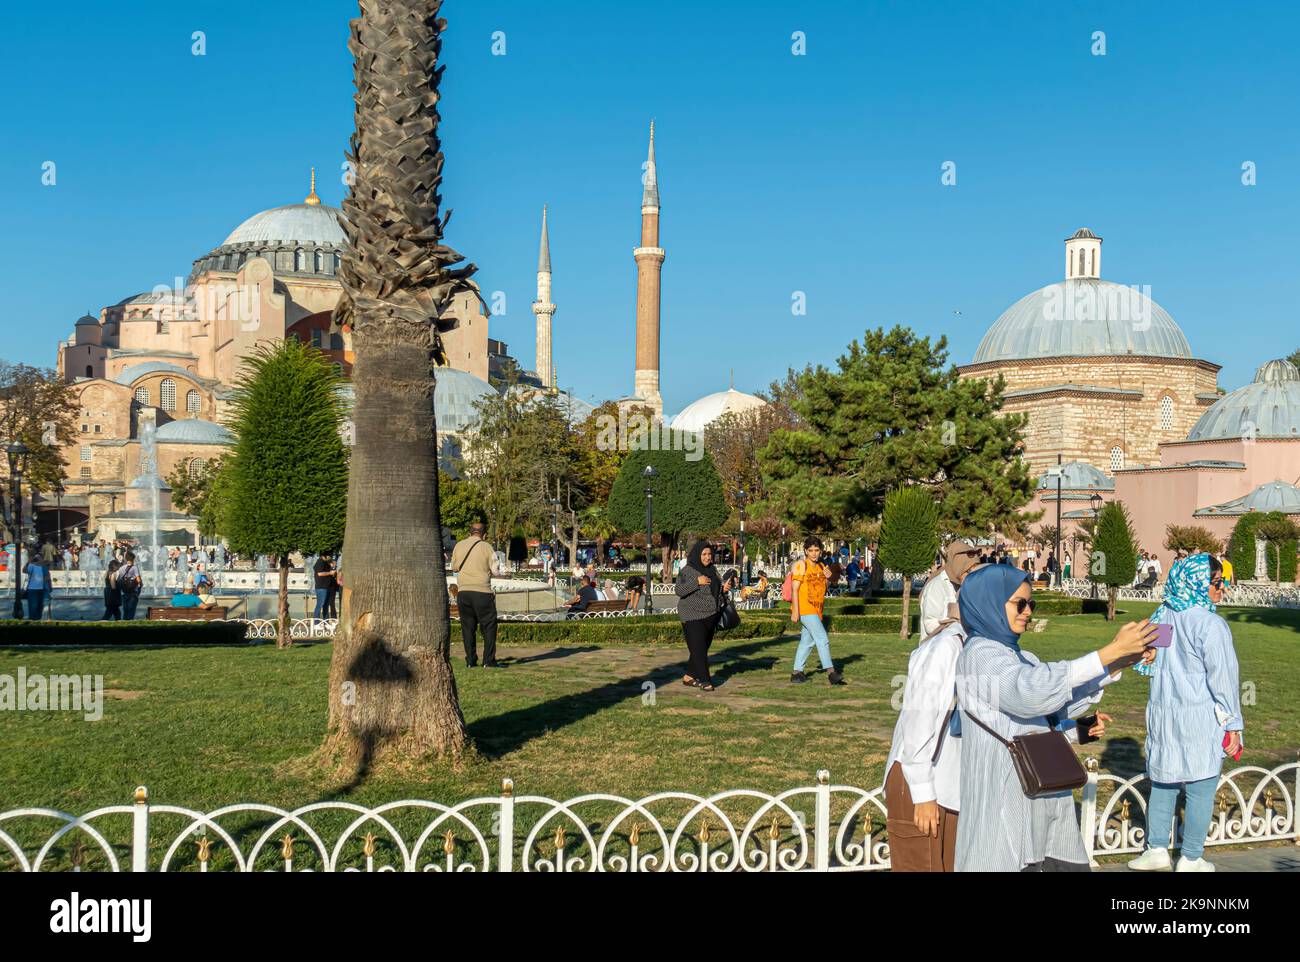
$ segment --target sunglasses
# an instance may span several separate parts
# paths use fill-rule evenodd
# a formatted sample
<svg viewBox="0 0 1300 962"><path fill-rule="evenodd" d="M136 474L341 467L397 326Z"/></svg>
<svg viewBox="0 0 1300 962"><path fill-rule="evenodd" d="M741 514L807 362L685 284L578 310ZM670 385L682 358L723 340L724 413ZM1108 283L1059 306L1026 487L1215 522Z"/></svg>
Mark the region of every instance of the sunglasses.
<svg viewBox="0 0 1300 962"><path fill-rule="evenodd" d="M1027 610L1032 613L1035 610L1036 602L1033 598L1029 599L1018 598L1010 601L1015 607L1017 614L1022 614Z"/></svg>
<svg viewBox="0 0 1300 962"><path fill-rule="evenodd" d="M1217 589L1222 587L1224 583L1222 578L1215 578L1210 580L1209 585Z"/></svg>

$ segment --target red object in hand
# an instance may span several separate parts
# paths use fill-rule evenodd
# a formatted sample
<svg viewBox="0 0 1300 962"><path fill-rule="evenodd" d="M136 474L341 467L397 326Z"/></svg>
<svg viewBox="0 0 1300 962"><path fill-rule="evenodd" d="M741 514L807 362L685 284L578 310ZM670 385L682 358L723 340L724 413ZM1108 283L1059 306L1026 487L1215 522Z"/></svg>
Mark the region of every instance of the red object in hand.
<svg viewBox="0 0 1300 962"><path fill-rule="evenodd" d="M1237 749L1235 754L1231 755L1234 761L1240 760L1244 747L1244 743L1239 740ZM1225 732L1222 745L1226 752L1227 749L1232 740L1231 733Z"/></svg>

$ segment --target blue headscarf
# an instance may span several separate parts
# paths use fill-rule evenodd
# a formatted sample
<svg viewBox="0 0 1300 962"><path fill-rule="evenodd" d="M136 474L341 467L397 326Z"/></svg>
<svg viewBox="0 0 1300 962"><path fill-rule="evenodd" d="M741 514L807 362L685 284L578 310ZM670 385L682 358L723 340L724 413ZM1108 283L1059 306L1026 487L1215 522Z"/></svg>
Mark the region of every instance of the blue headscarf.
<svg viewBox="0 0 1300 962"><path fill-rule="evenodd" d="M976 569L965 576L957 596L962 625L968 636L988 638L1018 650L1019 635L1012 630L1006 617L1005 604L1030 577L1027 572L1008 565L995 564Z"/></svg>
<svg viewBox="0 0 1300 962"><path fill-rule="evenodd" d="M1172 566L1164 588L1164 600L1148 620L1153 623L1169 623L1171 612L1182 612L1194 607L1203 607L1210 611L1216 611L1216 606L1209 596L1211 573L1210 555L1199 553L1178 561ZM1134 668L1139 674L1150 676L1155 666L1138 663ZM1161 654L1157 649L1157 663Z"/></svg>

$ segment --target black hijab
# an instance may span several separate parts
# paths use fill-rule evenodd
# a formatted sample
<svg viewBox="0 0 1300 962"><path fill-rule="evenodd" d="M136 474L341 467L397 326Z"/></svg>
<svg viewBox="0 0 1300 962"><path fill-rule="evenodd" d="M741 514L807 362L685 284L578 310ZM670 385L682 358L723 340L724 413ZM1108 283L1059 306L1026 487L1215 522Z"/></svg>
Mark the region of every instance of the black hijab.
<svg viewBox="0 0 1300 962"><path fill-rule="evenodd" d="M687 558L687 565L710 579L710 590L715 597L720 593L721 585L721 579L714 564L704 565L702 561L702 554L704 549L713 547L707 540L698 540L690 548Z"/></svg>

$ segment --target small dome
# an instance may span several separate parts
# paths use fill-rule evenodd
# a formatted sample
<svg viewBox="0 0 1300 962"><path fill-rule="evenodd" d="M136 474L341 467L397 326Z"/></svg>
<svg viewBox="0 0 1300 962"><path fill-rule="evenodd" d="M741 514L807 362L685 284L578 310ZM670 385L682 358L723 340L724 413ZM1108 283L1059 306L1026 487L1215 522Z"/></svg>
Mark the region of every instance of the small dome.
<svg viewBox="0 0 1300 962"><path fill-rule="evenodd" d="M471 373L449 367L441 367L436 370L435 397L435 416L439 432L458 433L466 430L476 424L479 416L474 406L483 399L497 396L497 391L486 381Z"/></svg>
<svg viewBox="0 0 1300 962"><path fill-rule="evenodd" d="M79 318L76 322L75 326L79 327L84 326L100 326L99 320L93 316L88 314Z"/></svg>
<svg viewBox="0 0 1300 962"><path fill-rule="evenodd" d="M156 442L165 443L217 444L229 445L235 442L234 436L223 426L201 419L193 418L172 421L158 427L155 434Z"/></svg>
<svg viewBox="0 0 1300 962"><path fill-rule="evenodd" d="M698 433L703 431L708 425L725 415L765 407L767 402L753 395L737 391L732 387L726 391L710 394L691 403L675 416L670 425L670 429Z"/></svg>
<svg viewBox="0 0 1300 962"><path fill-rule="evenodd" d="M1101 239L1092 231L1088 228L1084 227L1077 230L1070 239Z"/></svg>
<svg viewBox="0 0 1300 962"><path fill-rule="evenodd" d="M1020 299L1002 314L984 336L974 356L973 363L1069 356L1108 356L1130 355L1160 357L1193 358L1190 344L1171 316L1160 306L1137 289L1093 278L1082 278L1050 284Z"/></svg>
<svg viewBox="0 0 1300 962"><path fill-rule="evenodd" d="M1220 398L1202 415L1186 438L1190 441L1198 441L1249 437L1258 438L1300 438L1300 370L1286 359L1275 359L1264 364L1257 371L1253 382Z"/></svg>
<svg viewBox="0 0 1300 962"><path fill-rule="evenodd" d="M1281 481L1274 481L1259 486L1246 495L1223 504L1197 510L1194 515L1240 515L1252 512L1261 513L1279 511L1285 514L1300 514L1300 487Z"/></svg>
<svg viewBox="0 0 1300 962"><path fill-rule="evenodd" d="M1113 479L1091 464L1078 461L1071 461L1061 465L1061 489L1065 491L1088 490L1113 491L1115 486ZM1040 491L1055 491L1057 486L1057 477L1045 473L1039 480L1037 487Z"/></svg>
<svg viewBox="0 0 1300 962"><path fill-rule="evenodd" d="M293 204L260 212L245 220L225 240L222 246L237 244L263 244L274 241L280 242L342 246L346 243L346 236L339 222L341 214L340 209L318 204Z"/></svg>

